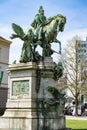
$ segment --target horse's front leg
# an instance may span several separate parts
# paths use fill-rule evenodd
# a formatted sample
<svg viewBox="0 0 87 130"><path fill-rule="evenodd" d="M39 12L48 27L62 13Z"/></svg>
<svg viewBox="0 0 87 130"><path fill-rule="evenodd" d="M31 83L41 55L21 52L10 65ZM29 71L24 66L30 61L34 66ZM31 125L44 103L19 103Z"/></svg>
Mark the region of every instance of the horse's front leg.
<svg viewBox="0 0 87 130"><path fill-rule="evenodd" d="M61 42L59 40L58 44L59 42L59 54L61 54Z"/></svg>
<svg viewBox="0 0 87 130"><path fill-rule="evenodd" d="M57 39L54 40L55 43L59 43L59 54L61 54L61 42Z"/></svg>

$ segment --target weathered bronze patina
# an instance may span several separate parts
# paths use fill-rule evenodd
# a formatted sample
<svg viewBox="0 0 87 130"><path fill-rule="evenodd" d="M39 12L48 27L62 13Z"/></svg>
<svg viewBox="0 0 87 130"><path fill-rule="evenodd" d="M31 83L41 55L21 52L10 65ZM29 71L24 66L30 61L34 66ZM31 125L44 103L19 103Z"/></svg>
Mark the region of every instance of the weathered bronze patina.
<svg viewBox="0 0 87 130"><path fill-rule="evenodd" d="M15 34L13 34L11 35L11 39L18 38L19 38L23 41L23 45L21 54L20 58L20 62L21 62L37 61L38 62L41 58L42 56L42 60L45 57L50 57L55 51L56 50L52 50L51 45L51 43L58 43L59 45L59 52L57 53L61 54L61 43L57 38L58 33L63 31L64 30L64 26L66 22L66 17L62 16L64 15L59 14L53 17L47 19L44 15L44 11L42 6L40 6L39 11L39 13L35 15L34 21L32 22L31 26L33 27L26 32L28 33L25 33L23 29L18 25L14 23L12 25L13 31L14 29ZM42 48L42 55L41 57L40 55L36 50L36 48L39 44Z"/></svg>

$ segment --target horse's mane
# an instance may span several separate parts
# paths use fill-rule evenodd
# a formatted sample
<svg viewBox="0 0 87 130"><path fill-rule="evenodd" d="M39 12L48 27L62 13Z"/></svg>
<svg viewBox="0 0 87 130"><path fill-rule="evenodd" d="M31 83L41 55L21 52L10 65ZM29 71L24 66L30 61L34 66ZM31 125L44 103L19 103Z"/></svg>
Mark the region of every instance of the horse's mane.
<svg viewBox="0 0 87 130"><path fill-rule="evenodd" d="M55 19L56 17L65 18L63 15L59 14L58 15L48 18L48 22L46 23L50 23L53 19Z"/></svg>

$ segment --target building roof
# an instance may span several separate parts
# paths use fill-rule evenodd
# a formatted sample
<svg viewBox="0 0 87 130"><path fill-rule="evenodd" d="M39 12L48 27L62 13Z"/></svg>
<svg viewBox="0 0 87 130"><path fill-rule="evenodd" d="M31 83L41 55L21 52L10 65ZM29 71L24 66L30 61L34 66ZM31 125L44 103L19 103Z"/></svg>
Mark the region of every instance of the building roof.
<svg viewBox="0 0 87 130"><path fill-rule="evenodd" d="M10 45L12 42L0 36L0 44L5 44L6 46L10 46Z"/></svg>

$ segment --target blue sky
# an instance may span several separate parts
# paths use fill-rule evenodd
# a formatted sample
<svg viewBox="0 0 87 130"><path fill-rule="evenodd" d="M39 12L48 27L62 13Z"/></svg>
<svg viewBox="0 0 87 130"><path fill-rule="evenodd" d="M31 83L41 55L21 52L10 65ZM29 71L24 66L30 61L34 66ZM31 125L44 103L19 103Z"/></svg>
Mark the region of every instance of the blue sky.
<svg viewBox="0 0 87 130"><path fill-rule="evenodd" d="M84 39L87 35L87 0L0 0L0 36L1 36L9 40L11 40L10 37L13 32L12 27L11 28L12 23L15 23L21 26L25 31L32 26L29 24L31 24L34 18L35 14L39 13L38 12L39 6L42 5L45 11L45 16L48 18L54 16L58 14L61 14L67 17L67 22L65 26L64 32L60 33L62 32L59 33L57 38L62 42L62 48L64 48L67 43L67 40L71 39L72 37L76 35L80 36ZM12 43L10 49L10 63L16 59L18 59L20 55L21 51L21 48L23 44L19 39L14 39L16 40L12 40ZM54 50L56 48L55 44L54 46Z"/></svg>

